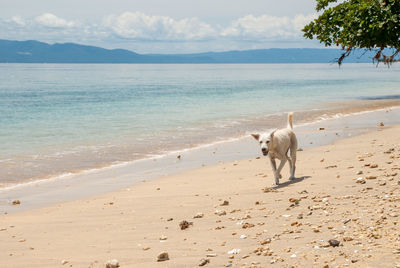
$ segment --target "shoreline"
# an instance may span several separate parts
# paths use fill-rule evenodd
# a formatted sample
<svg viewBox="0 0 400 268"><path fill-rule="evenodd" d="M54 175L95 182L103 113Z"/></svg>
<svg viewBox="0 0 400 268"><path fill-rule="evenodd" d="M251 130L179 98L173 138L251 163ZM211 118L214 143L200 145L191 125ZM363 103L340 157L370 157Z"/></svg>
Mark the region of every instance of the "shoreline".
<svg viewBox="0 0 400 268"><path fill-rule="evenodd" d="M220 141L178 151L174 151L162 156L157 156L147 159L140 159L85 171L77 174L71 173L40 180L15 185L0 189L0 213L19 211L27 210L115 191L123 188L139 184L143 182L199 168L205 166L215 165L224 162L230 162L259 156L259 149L248 135L226 141ZM329 144L349 136L359 135L368 132L382 121L387 125L400 124L400 106L395 106L340 115L322 119L312 122L303 123L299 125L295 125L295 129L300 141L299 145L302 149ZM12 206L12 200L22 200L22 206ZM320 127L325 127L324 131L314 132ZM176 159L177 155L181 155L181 159ZM369 120L370 114L373 119Z"/></svg>
<svg viewBox="0 0 400 268"><path fill-rule="evenodd" d="M46 176L28 179L13 183L6 183L0 184L0 193L6 191L32 184L50 182L59 179L68 178L105 170L132 164L143 161L152 161L185 153L199 150L225 143L238 142L248 137L252 132L257 131L265 133L275 128L260 129L258 126L258 130L248 131L245 133L238 136L229 136L213 141L203 143L195 144L189 147L178 149L174 149L157 154L151 154L148 156L135 159L106 163L88 168L84 168L79 170L73 170L57 174L51 174ZM351 103L347 103L344 107L336 107L332 110L328 109L321 109L298 111L294 113L309 113L311 114L317 111L323 111L324 113L314 115L311 121L303 120L299 123L295 124L295 126L300 128L326 121L344 118L350 116L356 116L365 113L377 112L390 109L395 109L400 108L400 104L399 101L394 99L386 100L381 103L377 103L376 101L383 101L379 99L369 99L367 105L361 105L359 102L358 106L351 108ZM281 127L283 127L286 119L286 113L279 113Z"/></svg>
<svg viewBox="0 0 400 268"><path fill-rule="evenodd" d="M399 193L400 124L377 126L375 120L380 117L367 114L366 119L361 115L356 118L341 119L341 138L320 147L319 142L326 142L328 138L316 139L336 131L333 124L319 124L325 131L313 127L300 131L304 144L312 140L315 147L298 152L296 181L288 181L288 166L283 167L281 185L270 188L273 178L267 159L260 157L248 157L241 160L224 162L182 172L100 195L90 196L22 212L0 215L0 257L4 266L46 268L63 266L101 268L108 260L117 259L122 267L196 267L203 258L210 262L204 267L223 267L229 264L233 267L300 267L396 267L400 262L399 225ZM168 252L169 260L157 263L157 255L164 251ZM186 230L180 230L179 223L184 220L192 223ZM375 121L373 126L365 128L363 120ZM330 246L330 239L338 241L340 246ZM259 147L255 144L249 149L254 150ZM347 127L350 123L354 123L353 128Z"/></svg>

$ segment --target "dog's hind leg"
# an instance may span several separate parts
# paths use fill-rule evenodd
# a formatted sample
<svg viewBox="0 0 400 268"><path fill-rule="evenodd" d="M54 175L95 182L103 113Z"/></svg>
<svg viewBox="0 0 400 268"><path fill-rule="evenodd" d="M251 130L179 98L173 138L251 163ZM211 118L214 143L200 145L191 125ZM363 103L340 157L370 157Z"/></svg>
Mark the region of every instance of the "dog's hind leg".
<svg viewBox="0 0 400 268"><path fill-rule="evenodd" d="M291 174L289 179L292 180L296 179L295 178L296 160L296 151L291 151L291 157L289 158L288 159L290 167L290 172Z"/></svg>
<svg viewBox="0 0 400 268"><path fill-rule="evenodd" d="M294 180L295 178L294 173L294 169L293 160L290 158L288 158L289 165L290 169L290 175L289 180Z"/></svg>

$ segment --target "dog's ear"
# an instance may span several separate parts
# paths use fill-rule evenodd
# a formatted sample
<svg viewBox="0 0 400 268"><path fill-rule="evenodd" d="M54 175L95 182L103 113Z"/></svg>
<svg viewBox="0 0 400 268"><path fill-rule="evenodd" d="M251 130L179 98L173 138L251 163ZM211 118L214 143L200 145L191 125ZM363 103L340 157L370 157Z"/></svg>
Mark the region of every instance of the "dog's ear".
<svg viewBox="0 0 400 268"><path fill-rule="evenodd" d="M272 141L272 137L273 139L275 132L278 130L276 129L270 133L270 137Z"/></svg>
<svg viewBox="0 0 400 268"><path fill-rule="evenodd" d="M254 137L254 140L255 138L258 142L260 135L258 134L252 134L250 135Z"/></svg>

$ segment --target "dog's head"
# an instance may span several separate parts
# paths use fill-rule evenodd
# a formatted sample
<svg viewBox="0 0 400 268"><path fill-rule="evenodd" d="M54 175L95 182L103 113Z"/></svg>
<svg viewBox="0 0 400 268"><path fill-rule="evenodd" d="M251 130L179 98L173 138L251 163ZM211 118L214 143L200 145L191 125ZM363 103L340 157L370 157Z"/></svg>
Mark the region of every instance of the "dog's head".
<svg viewBox="0 0 400 268"><path fill-rule="evenodd" d="M267 156L271 148L271 146L273 138L275 131L274 131L269 134L265 135L255 134L251 134L255 140L256 139L258 141L261 148L261 151L264 156Z"/></svg>

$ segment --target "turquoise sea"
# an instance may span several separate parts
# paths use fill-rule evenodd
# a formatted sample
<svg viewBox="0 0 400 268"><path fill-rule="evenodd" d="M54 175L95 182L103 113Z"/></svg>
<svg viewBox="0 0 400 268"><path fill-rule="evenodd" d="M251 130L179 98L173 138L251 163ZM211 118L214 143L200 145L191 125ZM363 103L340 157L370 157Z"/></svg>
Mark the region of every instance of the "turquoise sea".
<svg viewBox="0 0 400 268"><path fill-rule="evenodd" d="M162 155L169 152L182 150L196 146L243 136L255 130L260 131L283 125L286 111L295 111L296 123L303 123L348 113L396 105L400 96L400 67L395 65L391 68L381 67L377 68L371 64L345 64L340 68L334 64L215 64L183 65L87 64L0 64L0 186L94 168L111 164Z"/></svg>

